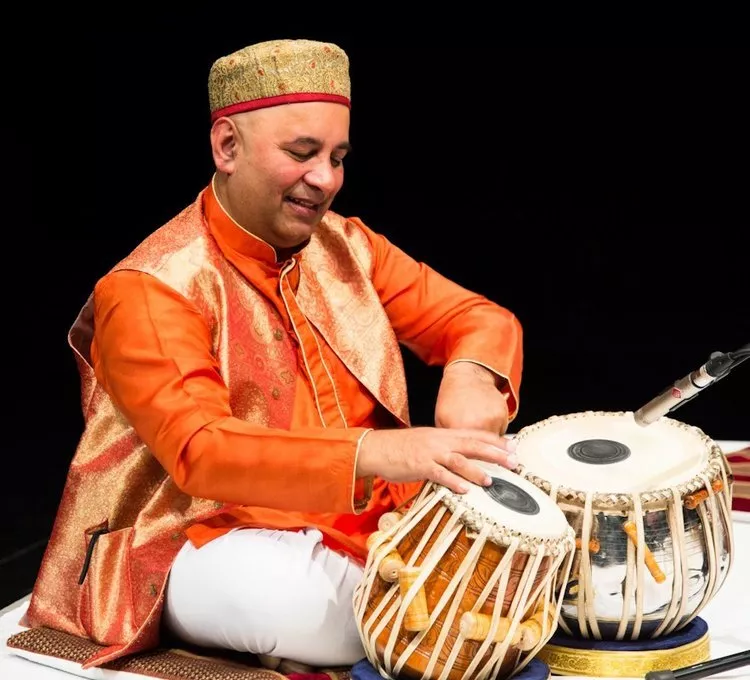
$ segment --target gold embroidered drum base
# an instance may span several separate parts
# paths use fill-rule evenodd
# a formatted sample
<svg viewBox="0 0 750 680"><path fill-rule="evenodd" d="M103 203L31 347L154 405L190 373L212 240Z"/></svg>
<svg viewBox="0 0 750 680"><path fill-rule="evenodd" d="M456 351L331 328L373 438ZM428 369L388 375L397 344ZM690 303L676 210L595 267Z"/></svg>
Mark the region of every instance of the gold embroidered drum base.
<svg viewBox="0 0 750 680"><path fill-rule="evenodd" d="M566 675L604 677L643 677L648 671L673 670L710 660L710 635L706 633L696 640L673 648L631 651L624 650L599 650L568 647L555 644L548 644L540 650L537 657L549 665L552 675Z"/></svg>

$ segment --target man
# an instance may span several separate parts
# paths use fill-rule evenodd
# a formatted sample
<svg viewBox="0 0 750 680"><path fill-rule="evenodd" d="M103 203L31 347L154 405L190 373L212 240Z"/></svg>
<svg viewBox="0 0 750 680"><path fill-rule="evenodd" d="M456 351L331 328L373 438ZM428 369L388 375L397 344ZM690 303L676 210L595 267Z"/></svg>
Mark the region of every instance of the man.
<svg viewBox="0 0 750 680"><path fill-rule="evenodd" d="M349 149L350 87L347 55L335 45L303 40L262 42L217 60L209 73L210 141L216 173L194 203L158 230L100 280L69 334L81 373L85 429L71 466L55 524L24 624L53 627L106 646L84 662L85 669L155 646L164 628L189 643L240 650L312 665L347 665L365 656L353 618L352 593L362 574L367 540L384 512L407 505L425 480L438 481L458 493L489 481L473 459L514 467L512 444L503 436L517 412L522 363L522 327L511 312L449 281L407 255L356 218L344 218L329 209L343 182L343 163ZM445 366L435 411L435 427L411 427L399 342L429 364Z"/></svg>

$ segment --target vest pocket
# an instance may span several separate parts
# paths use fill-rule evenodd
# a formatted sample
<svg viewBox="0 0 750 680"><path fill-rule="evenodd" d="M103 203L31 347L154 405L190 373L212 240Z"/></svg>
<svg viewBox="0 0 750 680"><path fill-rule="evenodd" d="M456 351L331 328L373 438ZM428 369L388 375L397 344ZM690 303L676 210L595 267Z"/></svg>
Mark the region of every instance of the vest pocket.
<svg viewBox="0 0 750 680"><path fill-rule="evenodd" d="M133 528L128 527L114 531L101 527L86 532L87 548L83 567L79 577L81 592L81 621L87 633L96 643L109 645L120 643L132 626L133 614L129 567L129 558Z"/></svg>

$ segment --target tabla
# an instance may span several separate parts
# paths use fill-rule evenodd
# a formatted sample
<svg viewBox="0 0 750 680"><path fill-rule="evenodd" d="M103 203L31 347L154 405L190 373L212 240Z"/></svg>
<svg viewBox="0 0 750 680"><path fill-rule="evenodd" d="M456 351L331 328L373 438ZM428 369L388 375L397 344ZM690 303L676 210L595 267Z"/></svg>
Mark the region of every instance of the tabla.
<svg viewBox="0 0 750 680"><path fill-rule="evenodd" d="M559 609L558 594L572 564L574 533L561 510L544 492L506 468L478 462L494 479L490 487L471 486L467 494L457 494L438 484L427 482L406 512L373 534L363 576L354 594L355 617L368 660L384 677L439 680L479 680L509 677L528 664L555 631Z"/></svg>
<svg viewBox="0 0 750 680"><path fill-rule="evenodd" d="M577 534L575 557L561 607L559 629L572 636L601 640L631 640L657 637L677 631L693 619L716 594L726 579L732 561L731 470L719 446L697 428L667 417L645 427L637 424L631 412L589 412L551 417L522 429L517 436L519 466L515 471L554 498Z"/></svg>

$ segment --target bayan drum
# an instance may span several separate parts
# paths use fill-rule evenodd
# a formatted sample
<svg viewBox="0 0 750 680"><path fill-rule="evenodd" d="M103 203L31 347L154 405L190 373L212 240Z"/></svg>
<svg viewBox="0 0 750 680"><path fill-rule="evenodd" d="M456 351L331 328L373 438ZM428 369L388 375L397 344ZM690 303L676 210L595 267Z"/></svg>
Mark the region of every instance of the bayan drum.
<svg viewBox="0 0 750 680"><path fill-rule="evenodd" d="M560 589L567 579L574 552L574 533L559 507L542 490L507 469L487 463L478 463L494 480L490 487L471 485L467 494L455 494L445 487L428 481L405 513L384 515L377 531L369 538L370 549L363 576L354 594L355 617L367 658L383 677L440 680L478 680L510 677L528 665L557 628Z"/></svg>
<svg viewBox="0 0 750 680"><path fill-rule="evenodd" d="M576 534L576 551L560 611L559 630L570 636L595 640L638 640L670 635L687 625L720 590L732 561L731 470L719 446L698 429L665 416L645 427L637 424L631 412L584 412L552 417L522 429L517 436L518 473L556 500Z"/></svg>

